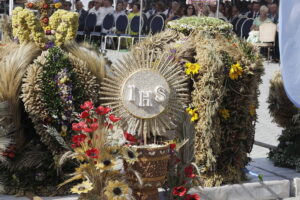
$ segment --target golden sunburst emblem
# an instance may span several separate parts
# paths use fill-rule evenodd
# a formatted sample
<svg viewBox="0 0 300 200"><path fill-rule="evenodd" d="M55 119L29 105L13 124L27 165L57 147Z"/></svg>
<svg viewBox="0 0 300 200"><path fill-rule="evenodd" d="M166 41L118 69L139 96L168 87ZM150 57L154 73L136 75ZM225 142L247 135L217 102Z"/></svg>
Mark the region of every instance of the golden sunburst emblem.
<svg viewBox="0 0 300 200"><path fill-rule="evenodd" d="M112 66L111 71L104 80L101 87L101 98L105 106L110 106L115 114L123 119L120 124L124 129L133 134L138 134L144 138L144 144L147 140L147 137L151 134L155 136L159 135L163 135L166 131L174 128L176 120L180 119L188 100L188 88L187 77L184 73L180 65L169 55L165 53L157 54L150 50L145 52L141 52L124 56L123 61L119 60L116 64Z"/></svg>

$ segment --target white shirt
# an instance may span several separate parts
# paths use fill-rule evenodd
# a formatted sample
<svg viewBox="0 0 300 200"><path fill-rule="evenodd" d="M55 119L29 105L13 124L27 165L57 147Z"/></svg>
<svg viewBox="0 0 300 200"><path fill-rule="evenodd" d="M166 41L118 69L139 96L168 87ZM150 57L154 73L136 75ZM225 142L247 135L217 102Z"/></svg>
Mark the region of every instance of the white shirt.
<svg viewBox="0 0 300 200"><path fill-rule="evenodd" d="M117 19L120 15L126 15L125 11L123 10L118 12L116 11L114 11L113 15L114 17L115 23Z"/></svg>
<svg viewBox="0 0 300 200"><path fill-rule="evenodd" d="M90 9L89 12L90 13L95 13L97 17L97 19L96 26L100 26L102 23L102 21L100 25L100 9L102 8L98 8L98 10L94 9L96 8L94 7Z"/></svg>
<svg viewBox="0 0 300 200"><path fill-rule="evenodd" d="M89 12L89 13L93 13L92 12L96 14L97 16L97 21L96 26L101 26L106 15L114 12L114 8L112 7L100 7L97 11L94 6Z"/></svg>

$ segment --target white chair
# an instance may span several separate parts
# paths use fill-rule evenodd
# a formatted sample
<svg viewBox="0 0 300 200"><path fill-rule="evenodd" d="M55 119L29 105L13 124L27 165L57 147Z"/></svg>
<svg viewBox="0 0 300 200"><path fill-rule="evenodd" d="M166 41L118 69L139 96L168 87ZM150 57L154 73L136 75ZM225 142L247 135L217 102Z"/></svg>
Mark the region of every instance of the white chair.
<svg viewBox="0 0 300 200"><path fill-rule="evenodd" d="M275 47L275 38L277 29L277 25L271 22L267 22L262 24L259 26L259 41L261 42L254 44L257 46L261 48L268 48L268 62L270 59L270 50Z"/></svg>

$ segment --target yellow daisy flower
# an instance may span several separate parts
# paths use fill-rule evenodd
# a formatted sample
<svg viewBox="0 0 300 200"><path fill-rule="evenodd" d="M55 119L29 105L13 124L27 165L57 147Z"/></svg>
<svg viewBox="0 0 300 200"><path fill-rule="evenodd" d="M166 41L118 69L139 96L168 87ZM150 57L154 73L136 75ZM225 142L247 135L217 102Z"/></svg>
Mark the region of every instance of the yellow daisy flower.
<svg viewBox="0 0 300 200"><path fill-rule="evenodd" d="M62 3L58 2L59 3L55 3L54 6L57 10L59 8L62 6Z"/></svg>
<svg viewBox="0 0 300 200"><path fill-rule="evenodd" d="M107 185L104 189L105 190L104 194L106 195L107 199L112 200L127 200L130 195L131 197L131 190L127 184L125 182L119 181L115 180L117 181L109 181Z"/></svg>
<svg viewBox="0 0 300 200"><path fill-rule="evenodd" d="M249 107L249 112L251 116L254 116L256 113L256 108L252 103Z"/></svg>
<svg viewBox="0 0 300 200"><path fill-rule="evenodd" d="M230 117L230 113L229 110L224 108L225 109L221 109L219 112L224 119L226 120Z"/></svg>
<svg viewBox="0 0 300 200"><path fill-rule="evenodd" d="M95 168L101 171L106 171L111 170L115 167L116 163L116 161L112 159L112 157L108 155L104 155L103 157L102 155L100 162L99 160L95 166L97 167Z"/></svg>
<svg viewBox="0 0 300 200"><path fill-rule="evenodd" d="M186 111L189 115L193 115L196 111L198 109L193 109L189 107L186 109Z"/></svg>
<svg viewBox="0 0 300 200"><path fill-rule="evenodd" d="M187 75L194 74L192 75L199 73L200 68L201 68L199 64L197 63L186 63L185 66L186 69L185 72Z"/></svg>
<svg viewBox="0 0 300 200"><path fill-rule="evenodd" d="M135 150L137 149L126 147L122 149L122 153L123 157L125 160L127 162L131 164L134 164L138 159L138 152Z"/></svg>
<svg viewBox="0 0 300 200"><path fill-rule="evenodd" d="M76 194L87 193L93 189L92 183L89 181L85 181L81 183L76 185L72 188L71 187L71 192Z"/></svg>
<svg viewBox="0 0 300 200"><path fill-rule="evenodd" d="M239 63L232 65L229 72L229 77L233 80L237 80L241 75L242 77L243 69L240 65Z"/></svg>

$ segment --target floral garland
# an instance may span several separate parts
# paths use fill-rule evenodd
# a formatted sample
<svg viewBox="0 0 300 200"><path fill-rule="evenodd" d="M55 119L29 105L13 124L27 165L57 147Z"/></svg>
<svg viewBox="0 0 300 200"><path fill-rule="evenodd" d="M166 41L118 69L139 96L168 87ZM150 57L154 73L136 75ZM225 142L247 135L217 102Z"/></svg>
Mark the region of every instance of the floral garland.
<svg viewBox="0 0 300 200"><path fill-rule="evenodd" d="M70 62L67 57L60 48L56 47L48 49L49 53L46 57L46 62L42 65L43 69L42 80L43 84L42 88L43 94L43 100L46 104L51 116L51 120L55 127L60 130L62 135L66 135L66 133L74 117L73 116L74 110L78 109L81 102L82 102L85 95L81 87L78 83L76 75L72 70ZM77 94L74 96L71 94Z"/></svg>

